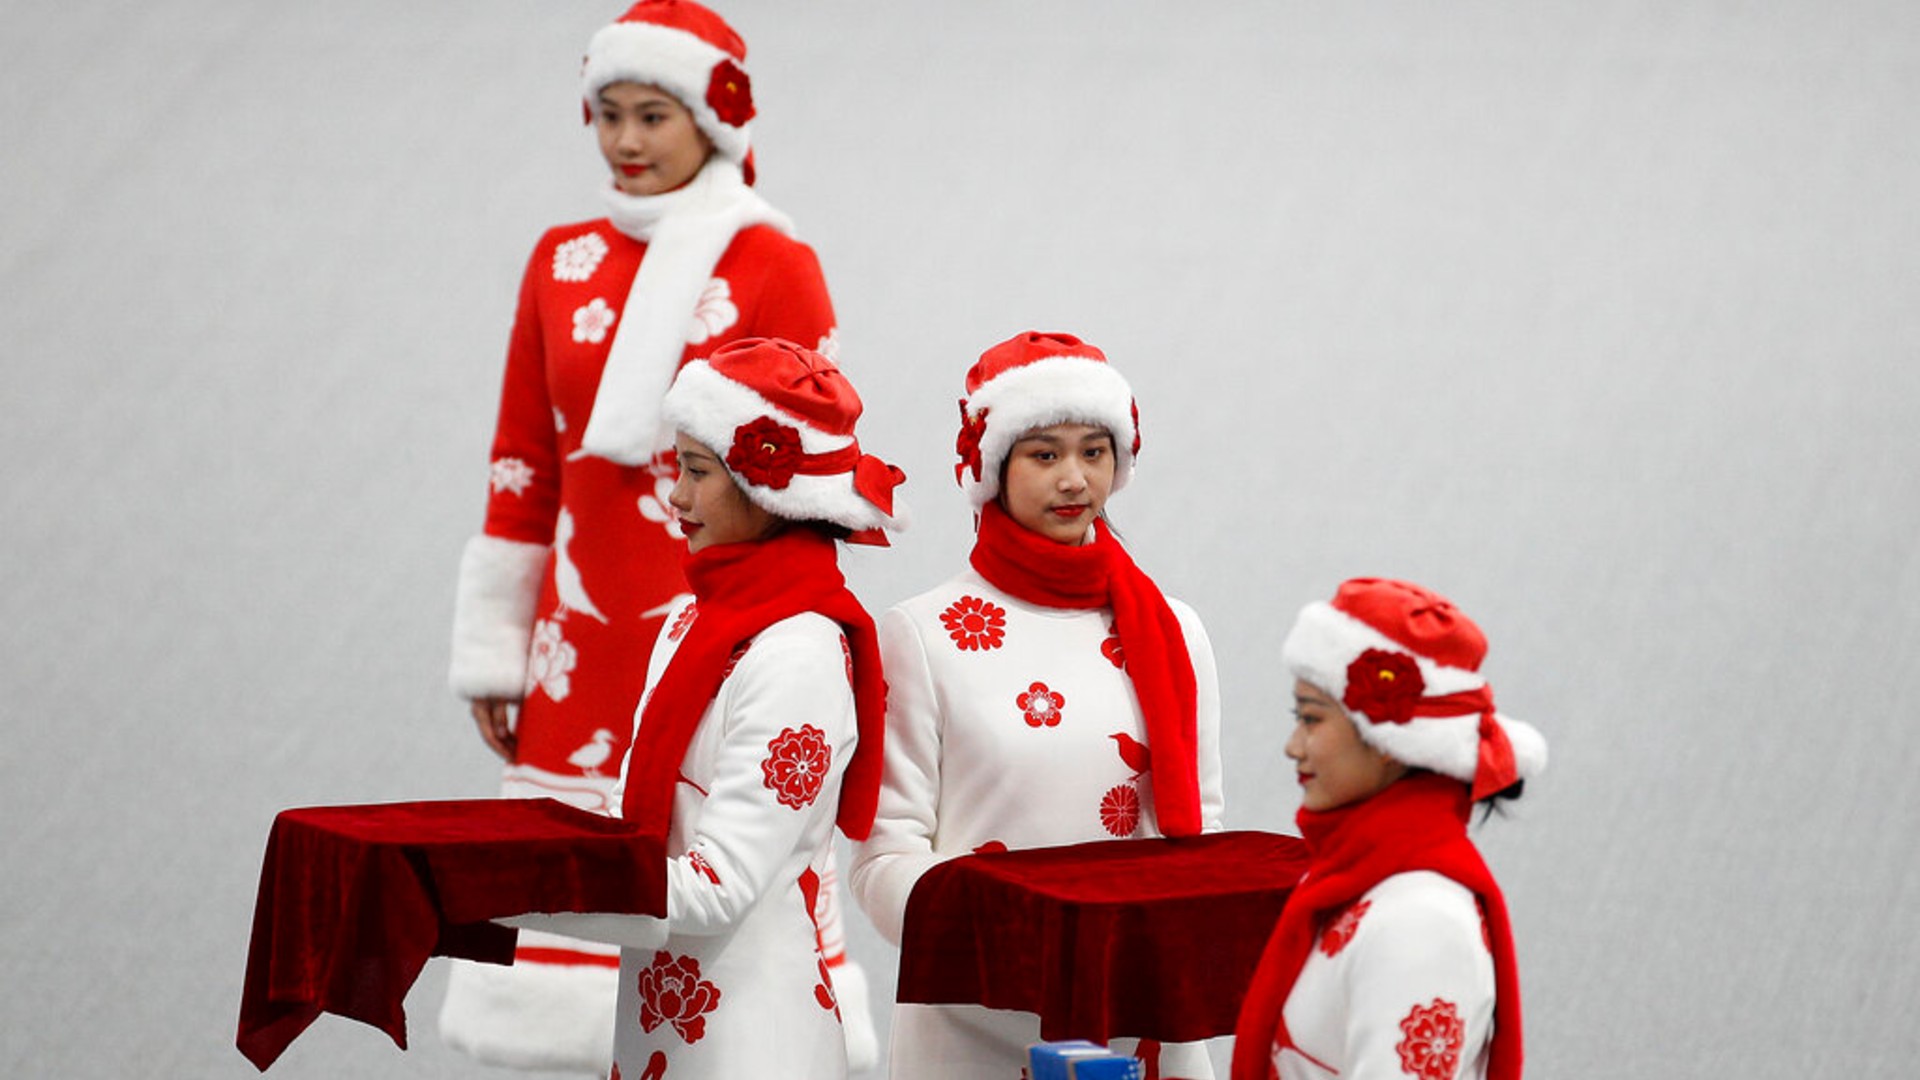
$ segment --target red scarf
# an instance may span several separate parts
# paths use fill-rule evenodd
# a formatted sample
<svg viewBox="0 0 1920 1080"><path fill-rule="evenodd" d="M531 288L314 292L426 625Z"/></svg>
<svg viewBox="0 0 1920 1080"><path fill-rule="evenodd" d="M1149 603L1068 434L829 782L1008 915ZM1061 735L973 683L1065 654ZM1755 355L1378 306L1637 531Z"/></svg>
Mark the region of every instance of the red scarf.
<svg viewBox="0 0 1920 1080"><path fill-rule="evenodd" d="M814 611L838 623L846 635L852 659L858 742L844 777L837 815L838 827L852 840L867 838L877 805L881 770L886 690L872 618L847 588L838 566L835 542L807 527L791 527L765 541L716 545L686 556L683 567L697 602L697 614L679 648L646 701L630 755L621 815L647 833L666 836L670 822L674 791L688 745L718 689L735 648L781 620Z"/></svg>
<svg viewBox="0 0 1920 1080"><path fill-rule="evenodd" d="M1201 829L1197 757L1197 685L1190 656L1177 617L1158 588L1134 563L1103 521L1095 521L1096 542L1078 546L1060 544L1018 525L996 501L983 508L971 563L995 587L1026 602L1057 608L1080 609L1111 608L1128 675L1141 708L1148 736L1155 813L1164 836L1196 836Z"/></svg>
<svg viewBox="0 0 1920 1080"><path fill-rule="evenodd" d="M1385 878L1400 872L1427 870L1446 876L1475 893L1485 916L1495 972L1496 1016L1488 1073L1489 1080L1520 1080L1522 1060L1520 997L1507 910L1500 889L1465 831L1472 804L1466 784L1435 774L1418 771L1362 802L1327 812L1300 811L1297 818L1311 856L1307 874L1291 894L1257 968L1237 1022L1231 1080L1268 1080L1273 1074L1271 1059L1274 1044L1291 1045L1283 1017L1284 1005L1312 947L1315 932L1326 921Z"/></svg>

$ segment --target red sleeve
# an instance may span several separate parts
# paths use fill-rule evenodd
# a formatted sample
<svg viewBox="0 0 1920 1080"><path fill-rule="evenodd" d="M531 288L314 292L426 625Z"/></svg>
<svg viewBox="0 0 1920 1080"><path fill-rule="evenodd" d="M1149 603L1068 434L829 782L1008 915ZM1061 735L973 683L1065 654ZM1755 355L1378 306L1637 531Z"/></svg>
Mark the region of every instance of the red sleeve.
<svg viewBox="0 0 1920 1080"><path fill-rule="evenodd" d="M488 499L484 532L495 537L540 544L551 544L559 502L561 462L549 385L539 289L540 273L550 261L554 235L549 233L536 247L524 272L507 357L498 419L491 451Z"/></svg>
<svg viewBox="0 0 1920 1080"><path fill-rule="evenodd" d="M754 282L750 306L743 313L740 336L779 337L816 350L834 335L836 325L832 304L818 258L809 246L763 225L743 233L730 256L738 252L743 271L751 274Z"/></svg>

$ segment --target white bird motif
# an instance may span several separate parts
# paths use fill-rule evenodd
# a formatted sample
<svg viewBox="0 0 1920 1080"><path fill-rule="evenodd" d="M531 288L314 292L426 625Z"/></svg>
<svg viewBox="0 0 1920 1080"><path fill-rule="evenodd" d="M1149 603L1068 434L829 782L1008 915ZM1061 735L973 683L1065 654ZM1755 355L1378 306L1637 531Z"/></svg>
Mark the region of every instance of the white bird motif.
<svg viewBox="0 0 1920 1080"><path fill-rule="evenodd" d="M598 776L598 769L611 758L613 746L613 734L610 729L600 728L593 732L589 742L574 751L567 759L569 763L581 769L586 776Z"/></svg>
<svg viewBox="0 0 1920 1080"><path fill-rule="evenodd" d="M556 526L554 584L560 603L564 608L581 612L604 624L610 621L596 607L587 592L580 572L570 558L567 550L576 530L569 510L561 509Z"/></svg>

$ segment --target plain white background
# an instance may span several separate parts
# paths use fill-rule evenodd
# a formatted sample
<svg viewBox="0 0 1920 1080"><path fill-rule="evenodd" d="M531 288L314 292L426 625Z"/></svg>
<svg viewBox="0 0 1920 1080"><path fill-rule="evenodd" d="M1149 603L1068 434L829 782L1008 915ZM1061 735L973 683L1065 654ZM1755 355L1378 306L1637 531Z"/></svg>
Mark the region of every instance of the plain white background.
<svg viewBox="0 0 1920 1080"><path fill-rule="evenodd" d="M762 188L821 253L841 320L844 362L869 404L863 442L906 466L916 526L893 550L849 555L854 584L876 610L948 575L968 549L968 517L949 468L960 376L982 348L1025 328L1072 331L1104 347L1137 388L1146 441L1136 482L1112 507L1140 562L1208 619L1224 681L1230 826L1290 831L1296 793L1280 750L1290 691L1273 658L1292 612L1351 574L1408 576L1447 592L1486 627L1501 705L1547 733L1555 760L1513 815L1478 834L1516 913L1532 1076L1907 1076L1920 1049L1920 858L1914 854L1920 629L1920 149L1920 10L1904 3L968 3L739 2L724 9L750 43ZM232 1042L260 851L282 807L490 794L496 768L443 684L455 558L479 520L506 327L523 258L544 226L597 215L601 171L577 107L577 57L616 3L9 4L0 48L0 652L6 737L0 751L0 1073L16 1077L251 1075ZM372 1029L325 1017L272 1070L282 1077L494 1077L441 1047L431 1025L445 972L433 964L410 1000L414 1049L401 1054ZM894 959L856 915L854 948L886 993Z"/></svg>

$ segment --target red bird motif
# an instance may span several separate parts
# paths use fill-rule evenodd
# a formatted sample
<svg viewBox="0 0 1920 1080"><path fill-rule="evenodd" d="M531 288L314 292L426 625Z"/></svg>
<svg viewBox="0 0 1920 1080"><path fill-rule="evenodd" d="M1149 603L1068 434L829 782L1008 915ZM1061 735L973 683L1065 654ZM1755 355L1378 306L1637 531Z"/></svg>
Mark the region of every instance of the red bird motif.
<svg viewBox="0 0 1920 1080"><path fill-rule="evenodd" d="M1150 751L1148 747L1123 731L1108 736L1116 741L1120 757L1127 766L1134 771L1136 776L1143 775L1149 771L1151 763Z"/></svg>

